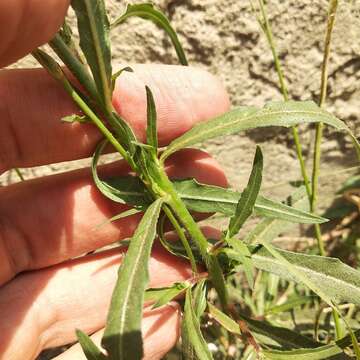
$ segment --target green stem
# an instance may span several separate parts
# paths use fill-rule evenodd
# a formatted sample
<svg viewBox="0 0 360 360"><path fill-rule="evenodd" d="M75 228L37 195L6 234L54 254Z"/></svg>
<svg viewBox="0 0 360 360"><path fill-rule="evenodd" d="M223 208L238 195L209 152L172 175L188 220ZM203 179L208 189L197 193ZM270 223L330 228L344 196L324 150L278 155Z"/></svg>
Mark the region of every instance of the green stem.
<svg viewBox="0 0 360 360"><path fill-rule="evenodd" d="M322 107L325 102L327 94L328 70L328 66L330 54L330 48L333 29L335 21L335 18L338 2L337 0L329 0L329 6L327 28L325 39L325 45L324 54L321 72L321 80L320 95L319 106ZM315 145L313 161L312 184L312 195L310 205L311 212L316 212L316 205L318 197L318 183L320 170L321 152L321 146L323 130L323 123L318 123L316 127L315 140ZM321 232L320 225L315 225L315 234L318 242L319 252L321 255L325 255L325 251Z"/></svg>
<svg viewBox="0 0 360 360"><path fill-rule="evenodd" d="M97 100L101 103L95 84L88 71L85 65L75 56L73 52L64 41L58 33L49 43L51 47L79 82L83 86L93 99Z"/></svg>
<svg viewBox="0 0 360 360"><path fill-rule="evenodd" d="M128 154L124 148L120 144L113 135L107 128L104 124L97 116L88 106L83 100L77 93L72 86L68 80L64 77L62 81L65 89L74 101L79 107L83 112L98 128L101 132L108 140L120 154L124 159L128 161L131 166L132 163L131 159L128 158Z"/></svg>
<svg viewBox="0 0 360 360"><path fill-rule="evenodd" d="M193 274L195 276L198 272L195 258L192 251L188 241L184 233L184 232L175 216L173 214L171 210L168 206L163 206L163 210L166 215L173 226L181 241L187 254L188 258L189 258Z"/></svg>
<svg viewBox="0 0 360 360"><path fill-rule="evenodd" d="M259 0L259 4L262 17L263 21L258 17L257 18L260 25L266 37L272 53L276 71L278 75L280 85L284 100L287 101L289 100L288 90L285 81L282 69L276 49L275 41L274 40L270 23L267 14L264 2L263 0ZM301 144L297 127L293 126L292 131L295 144L296 152L298 160L299 160L302 177L304 182L309 202L311 201L311 190L309 178L307 174L305 163L303 156Z"/></svg>

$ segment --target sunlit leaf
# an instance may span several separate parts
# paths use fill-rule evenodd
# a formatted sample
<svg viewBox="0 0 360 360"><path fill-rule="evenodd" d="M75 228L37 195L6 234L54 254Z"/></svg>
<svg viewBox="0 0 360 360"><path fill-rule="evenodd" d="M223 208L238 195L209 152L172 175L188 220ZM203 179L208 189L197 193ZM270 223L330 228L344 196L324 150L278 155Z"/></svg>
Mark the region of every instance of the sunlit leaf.
<svg viewBox="0 0 360 360"><path fill-rule="evenodd" d="M111 109L112 94L111 78L112 74L111 59L111 52L109 38L109 23L105 7L104 0L72 0L71 4L75 11L77 17L80 40L80 46L89 65L93 75L98 91L100 97L108 111Z"/></svg>
<svg viewBox="0 0 360 360"><path fill-rule="evenodd" d="M227 236L231 238L232 237L237 234L245 222L253 212L253 208L260 190L262 180L263 162L263 156L260 147L257 146L252 169L247 186L242 193L238 203L236 209L234 216L230 218L230 223L228 229Z"/></svg>
<svg viewBox="0 0 360 360"><path fill-rule="evenodd" d="M188 65L185 54L175 31L172 27L168 19L161 11L157 9L150 3L145 3L143 4L130 4L128 5L125 13L121 16L112 24L112 28L114 28L121 24L129 18L133 16L138 17L149 20L153 22L158 26L164 30L169 35L173 45L175 49L180 62L183 65Z"/></svg>
<svg viewBox="0 0 360 360"><path fill-rule="evenodd" d="M360 146L348 127L340 120L325 110L320 108L312 101L289 101L285 102L272 102L265 105L261 110L254 107L243 107L235 109L206 122L195 125L192 129L176 139L166 148L161 157L163 160L173 153L183 148L185 148L212 138L235 133L246 130L263 127L274 126L290 127L302 123L313 123L322 122L332 126L339 130L348 132L354 140L357 146Z"/></svg>
<svg viewBox="0 0 360 360"><path fill-rule="evenodd" d="M199 320L195 313L191 291L191 288L189 288L186 293L185 305L184 312L184 317L183 321L187 334L187 339L195 351L198 358L202 360L213 359L212 355L209 350L206 342L201 332Z"/></svg>
<svg viewBox="0 0 360 360"><path fill-rule="evenodd" d="M184 292L186 289L191 284L183 283L176 283L171 287L166 290L166 291L162 292L161 296L159 296L156 300L156 301L152 307L152 309L154 309L162 306L165 305Z"/></svg>
<svg viewBox="0 0 360 360"><path fill-rule="evenodd" d="M276 249L278 253L309 279L319 288L321 292L326 293L335 303L346 302L360 305L360 272L341 262L339 259L314 255L303 254ZM258 248L252 247L252 261L255 267L262 270L273 273L284 279L300 282L298 278L289 271L288 267L280 260L275 258L263 247Z"/></svg>
<svg viewBox="0 0 360 360"><path fill-rule="evenodd" d="M97 166L100 156L107 144L106 139L98 144L93 156L91 167L94 182L103 195L117 203L128 204L139 207L146 207L151 202L150 197L148 197L146 188L138 177L131 177L133 176L115 178L104 181L100 179L97 170Z"/></svg>
<svg viewBox="0 0 360 360"><path fill-rule="evenodd" d="M203 314L206 308L207 304L207 297L206 299L207 293L207 286L206 279L201 279L196 285L193 291L194 303L194 310L196 315L200 320L200 318Z"/></svg>
<svg viewBox="0 0 360 360"><path fill-rule="evenodd" d="M352 344L352 340L350 334L342 339L337 341L333 344L326 345L312 349L300 349L287 351L267 350L264 351L265 355L267 359L280 360L284 359L285 360L291 359L298 360L311 360L336 359L340 360L344 359L353 359L349 355L345 354L343 350L348 347ZM360 331L358 331L354 334L358 337L360 336Z"/></svg>
<svg viewBox="0 0 360 360"><path fill-rule="evenodd" d="M97 228L99 228L109 223L114 222L121 219L137 214L141 212L140 210L134 208L130 208L130 209L124 211L106 220L98 225Z"/></svg>
<svg viewBox="0 0 360 360"><path fill-rule="evenodd" d="M158 147L157 126L157 117L155 104L153 96L151 91L149 87L146 86L147 106L147 127L146 132L147 144L154 148L156 152Z"/></svg>
<svg viewBox="0 0 360 360"><path fill-rule="evenodd" d="M266 309L265 314L265 315L276 314L282 313L303 305L312 303L316 298L315 296L305 296L295 295L297 296L292 296L285 302L279 305L275 305L270 307Z"/></svg>
<svg viewBox="0 0 360 360"><path fill-rule="evenodd" d="M227 315L218 309L210 303L208 303L209 312L214 319L222 326L228 331L237 335L241 335L241 333L239 325L232 319Z"/></svg>
<svg viewBox="0 0 360 360"><path fill-rule="evenodd" d="M106 360L107 358L95 344L89 336L80 330L76 330L76 335L79 342L87 359L88 360Z"/></svg>
<svg viewBox="0 0 360 360"><path fill-rule="evenodd" d="M294 223L291 223L282 219L270 218L266 218L257 224L254 229L247 233L244 239L245 243L254 243L258 237L264 241L268 241L269 242L276 238L280 234L286 231L294 225ZM306 211L309 209L309 205L308 200L306 193L305 187L301 186L288 198L287 202L294 208L299 210Z"/></svg>
<svg viewBox="0 0 360 360"><path fill-rule="evenodd" d="M127 72L133 72L133 69L131 67L127 66L123 68L122 68L113 74L111 78L112 86L112 90L114 90L117 79L119 78L124 71Z"/></svg>
<svg viewBox="0 0 360 360"><path fill-rule="evenodd" d="M224 276L223 272L218 259L216 255L210 254L208 259L208 263L207 265L209 270L210 276L210 280L212 283L218 295L221 304L224 309L228 308L227 307L228 299L228 294Z"/></svg>
<svg viewBox="0 0 360 360"><path fill-rule="evenodd" d="M232 190L210 185L200 184L194 179L188 180L174 180L173 184L177 192L189 210L206 213L217 212L229 216L234 215L241 193ZM266 198L259 195L255 203L254 210L255 214L262 216L285 220L290 222L301 223L324 223L326 219L295 208ZM136 177L129 176L125 177L114 178L109 180L105 179L102 182L112 187L112 191L116 191L119 197L124 193L124 201L131 205L147 207L149 202L143 192L146 191L145 187ZM131 198L127 193L129 188L133 189Z"/></svg>
<svg viewBox="0 0 360 360"><path fill-rule="evenodd" d="M131 240L127 253L119 269L118 277L113 294L106 324L104 335L102 341L102 345L106 349L113 359L121 360L134 359L141 359L143 355L141 328L141 323L143 308L145 290L149 282L148 265L152 246L156 233L156 226L162 204L162 199L158 199L148 208L143 217Z"/></svg>
<svg viewBox="0 0 360 360"><path fill-rule="evenodd" d="M250 288L253 288L254 280L254 275L253 265L251 257L251 253L248 248L246 244L242 241L238 239L233 238L229 238L225 241L233 248L238 260L243 266L246 277L249 284Z"/></svg>

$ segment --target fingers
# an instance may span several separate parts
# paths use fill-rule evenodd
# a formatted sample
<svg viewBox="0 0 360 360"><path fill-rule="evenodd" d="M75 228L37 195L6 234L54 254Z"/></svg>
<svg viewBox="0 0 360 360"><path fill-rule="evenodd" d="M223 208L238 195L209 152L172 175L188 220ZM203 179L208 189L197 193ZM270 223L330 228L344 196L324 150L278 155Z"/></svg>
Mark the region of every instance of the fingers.
<svg viewBox="0 0 360 360"><path fill-rule="evenodd" d="M0 1L0 31L1 35L0 52L0 68L10 64L30 52L37 47L49 41L59 28L63 22L70 0L13 0L9 1Z"/></svg>
<svg viewBox="0 0 360 360"><path fill-rule="evenodd" d="M53 267L20 275L1 289L0 294L0 331L1 335L0 348L0 359L25 360L34 358L44 349L70 343L76 340L74 329L78 328L89 334L93 333L104 327L112 291L115 284L119 262L122 254L117 250L111 250L105 252L70 261ZM150 287L156 287L167 286L177 281L183 281L191 277L191 271L186 262L169 254L160 247L155 246L152 255L149 266L150 274ZM156 325L147 332L156 332ZM165 314L160 312L163 321Z"/></svg>
<svg viewBox="0 0 360 360"><path fill-rule="evenodd" d="M180 311L177 303L171 303L171 304L155 310L150 311L144 315L142 326L142 330L144 345L144 360L161 360L175 345L179 336L180 320ZM54 359L56 360L87 360L79 344L76 344L59 356ZM99 348L101 348L101 340L103 333L103 329L91 336L92 339Z"/></svg>
<svg viewBox="0 0 360 360"><path fill-rule="evenodd" d="M0 173L14 167L27 167L88 157L101 137L98 130L92 124L69 124L61 122L60 118L78 111L76 107L58 84L43 70L36 69L32 70L8 70L0 72L0 116L1 122L0 143ZM229 108L229 101L225 90L218 80L203 70L178 66L148 65L135 65L133 73L126 72L119 78L114 94L114 107L133 127L140 139L144 138L146 119L146 107L145 84L149 86L154 94L158 115L159 142L163 145L192 127L195 123L206 120L224 112Z"/></svg>
<svg viewBox="0 0 360 360"><path fill-rule="evenodd" d="M0 284L4 283L21 271L39 268L52 265L85 253L130 236L137 226L140 216L136 215L119 220L99 227L98 225L128 208L123 205L117 204L107 199L98 191L93 182L89 168L25 182L0 189ZM218 164L206 154L198 150L186 150L171 157L167 163L168 176L174 177L197 178L200 182L226 186L226 179ZM102 176L127 174L128 167L123 162L107 166L103 169Z"/></svg>

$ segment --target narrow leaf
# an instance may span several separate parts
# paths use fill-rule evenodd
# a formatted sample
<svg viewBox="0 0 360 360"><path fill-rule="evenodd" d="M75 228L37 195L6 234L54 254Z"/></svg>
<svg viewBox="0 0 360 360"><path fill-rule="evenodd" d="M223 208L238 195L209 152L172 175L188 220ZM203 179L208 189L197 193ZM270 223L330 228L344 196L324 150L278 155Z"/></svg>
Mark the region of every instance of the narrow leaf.
<svg viewBox="0 0 360 360"><path fill-rule="evenodd" d="M99 94L107 110L111 110L111 87L111 78L112 74L111 59L111 54L109 38L109 23L105 7L104 0L72 0L72 6L74 9L77 17L80 40L80 46L84 54L92 72L97 88Z"/></svg>
<svg viewBox="0 0 360 360"><path fill-rule="evenodd" d="M114 222L121 219L134 215L141 212L140 210L134 208L130 208L130 209L124 211L106 220L98 225L97 228L99 228L109 223Z"/></svg>
<svg viewBox="0 0 360 360"><path fill-rule="evenodd" d="M242 131L261 127L276 126L288 127L296 125L300 123L315 123L322 122L332 126L339 130L348 132L353 139L358 149L360 146L356 139L346 124L328 112L318 107L314 102L310 101L298 102L300 101L289 101L285 102L272 102L265 105L261 110L254 107L243 107L235 109L211 120L197 125L183 135L174 140L166 149L160 158L163 160L173 153L179 150L218 136L228 135Z"/></svg>
<svg viewBox="0 0 360 360"><path fill-rule="evenodd" d="M264 352L266 359L275 360L324 360L322 359L331 360L340 360L353 359L349 355L345 354L343 350L351 344L351 340L350 336L348 336L340 340L333 344L326 345L312 349L302 349L286 351L268 350L264 350Z"/></svg>
<svg viewBox="0 0 360 360"><path fill-rule="evenodd" d="M286 261L292 264L298 271L307 276L323 293L327 293L335 303L348 302L360 305L360 272L341 262L339 259L314 255L303 254L276 249ZM284 279L300 282L295 275L291 273L286 265L278 259L273 257L265 248L261 248L251 247L252 251L252 261L255 267L261 270L273 273Z"/></svg>
<svg viewBox="0 0 360 360"><path fill-rule="evenodd" d="M170 288L162 294L162 296L158 298L154 305L153 304L152 309L156 309L157 308L165 305L184 292L189 285L190 284L180 283L176 283Z"/></svg>
<svg viewBox="0 0 360 360"><path fill-rule="evenodd" d="M89 336L80 330L76 330L76 335L79 342L87 359L88 360L106 360L107 358L95 344Z"/></svg>
<svg viewBox="0 0 360 360"><path fill-rule="evenodd" d="M287 301L279 305L272 306L266 309L265 314L265 315L276 314L282 313L287 311L292 310L297 307L307 304L311 303L318 297L312 296L293 296Z"/></svg>
<svg viewBox="0 0 360 360"><path fill-rule="evenodd" d="M143 217L131 240L127 253L119 269L118 277L113 294L102 343L103 347L107 350L112 359L122 360L129 359L141 359L143 355L141 329L141 323L144 299L144 293L149 280L148 267L152 245L156 234L156 226L162 204L162 199L158 199L148 208Z"/></svg>
<svg viewBox="0 0 360 360"><path fill-rule="evenodd" d="M108 143L106 139L98 144L94 153L91 166L92 173L95 184L101 193L108 198L118 203L127 204L140 207L150 204L150 198L146 196L147 190L139 178L130 176L113 179L109 178L106 182L100 179L97 170L98 162L101 154Z"/></svg>
<svg viewBox="0 0 360 360"><path fill-rule="evenodd" d="M209 257L207 266L209 271L210 277L210 279L218 295L221 305L223 309L227 309L228 298L228 294L225 281L224 275L216 255L210 254Z"/></svg>
<svg viewBox="0 0 360 360"><path fill-rule="evenodd" d="M183 283L175 283L171 286L167 287L153 288L148 288L145 293L145 302L151 302L155 303L159 301L162 298L171 290L182 290L186 289L189 285L185 282L181 282Z"/></svg>
<svg viewBox="0 0 360 360"><path fill-rule="evenodd" d="M206 299L207 294L207 290L206 279L203 279L197 283L193 292L194 300L194 307L195 315L200 319L204 312L206 308L207 304L207 297Z"/></svg>
<svg viewBox="0 0 360 360"><path fill-rule="evenodd" d="M311 348L320 347L322 344L311 339L296 332L289 329L277 326L272 325L266 321L261 321L252 319L247 317L242 314L238 314L243 321L245 321L251 331L254 335L257 340L264 344L281 346L288 349L299 348Z"/></svg>
<svg viewBox="0 0 360 360"><path fill-rule="evenodd" d="M114 28L126 21L130 17L134 16L149 20L153 22L158 26L164 30L169 35L173 45L175 49L180 62L183 65L188 65L186 57L180 42L175 31L172 27L167 17L159 10L154 8L154 6L150 3L146 3L142 4L130 4L128 5L125 13L120 17L112 24L112 28Z"/></svg>
<svg viewBox="0 0 360 360"><path fill-rule="evenodd" d="M195 352L199 359L204 360L209 359L213 359L213 358L209 350L206 342L202 335L199 321L195 313L192 299L191 288L188 288L186 294L184 314L184 325L188 336L188 340L194 348Z"/></svg>
<svg viewBox="0 0 360 360"><path fill-rule="evenodd" d="M189 210L206 213L217 212L229 216L234 215L241 193L232 190L210 185L199 184L194 178L190 180L175 180L173 183L177 192ZM328 220L310 213L266 198L258 195L254 208L255 214L296 223L322 223ZM124 193L123 201L131 205L146 207L150 201L144 196L145 186L140 182L138 178L131 176L123 177L102 180L104 184L109 185L119 198ZM132 189L131 196L128 196L128 188Z"/></svg>
<svg viewBox="0 0 360 360"><path fill-rule="evenodd" d="M157 151L158 146L157 127L157 117L155 104L153 96L151 91L149 87L146 86L147 106L147 131L146 129L147 144L151 146Z"/></svg>
<svg viewBox="0 0 360 360"><path fill-rule="evenodd" d="M226 240L229 245L233 248L236 253L237 257L237 259L243 266L246 277L249 284L250 288L253 288L254 282L254 275L253 265L251 257L251 253L245 243L238 239L231 238Z"/></svg>
<svg viewBox="0 0 360 360"><path fill-rule="evenodd" d="M238 233L242 226L252 213L258 195L260 190L262 180L263 162L263 156L260 147L256 147L256 153L254 159L252 170L247 186L243 192L238 202L235 214L230 220L227 236L231 238Z"/></svg>
<svg viewBox="0 0 360 360"><path fill-rule="evenodd" d="M111 79L112 85L112 91L114 90L116 83L117 80L124 71L129 72L133 72L133 69L130 67L128 66L121 69L112 75Z"/></svg>
<svg viewBox="0 0 360 360"><path fill-rule="evenodd" d="M282 232L286 231L294 225L294 223L290 223L281 219L270 218L266 218L256 225L254 229L248 233L244 239L245 243L254 243L258 237L269 242L276 238ZM309 209L309 205L305 187L301 185L288 199L288 203L290 203L294 208L307 211Z"/></svg>
<svg viewBox="0 0 360 360"><path fill-rule="evenodd" d="M95 83L86 67L80 59L79 60L80 56L75 53L73 48L68 45L64 39L60 34L56 34L55 37L48 43L51 47L78 81L87 92L91 96L92 100L98 100L99 96Z"/></svg>
<svg viewBox="0 0 360 360"><path fill-rule="evenodd" d="M209 303L208 304L209 312L214 319L222 326L228 331L237 335L241 335L240 327L239 326L236 322L227 315Z"/></svg>

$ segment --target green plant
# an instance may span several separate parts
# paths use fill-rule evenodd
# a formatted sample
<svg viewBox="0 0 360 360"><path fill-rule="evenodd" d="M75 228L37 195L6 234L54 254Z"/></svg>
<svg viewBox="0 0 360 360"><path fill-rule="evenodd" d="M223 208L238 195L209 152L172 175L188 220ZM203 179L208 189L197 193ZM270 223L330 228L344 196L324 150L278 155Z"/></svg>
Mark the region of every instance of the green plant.
<svg viewBox="0 0 360 360"><path fill-rule="evenodd" d="M144 215L129 244L127 254L119 269L118 278L113 294L102 343L103 350L98 348L86 334L77 329L77 336L88 359L141 359L143 355L141 329L142 310L145 298L154 302L154 307L163 305L180 294L185 295L182 335L182 352L185 359L209 359L213 358L201 329L201 319L209 317L222 326L215 331L226 331L229 341L239 336L244 336L260 356L272 359L325 359L336 355L347 356L343 350L352 344L358 354L356 338L350 327L348 336L332 344L325 344L299 336L295 332L247 317L233 300L231 281L235 273L244 271L250 289L254 287L256 268L304 285L310 289L339 314L338 305L343 302L360 303L360 273L335 259L280 250L270 244L274 237L292 223L320 224L327 220L308 211L306 195L309 195L309 180L305 178L305 187L300 187L289 199L291 206L259 196L262 181L263 157L261 149L257 147L249 182L242 193L198 183L192 179L171 181L165 171L165 160L177 151L215 137L260 127L275 126L292 127L296 137L296 125L300 123L327 124L347 133L353 138L355 146L359 151L360 146L353 134L343 122L311 101L300 102L288 100L281 73L277 64L285 101L266 104L263 108L241 107L195 127L169 144L166 148L159 149L157 135L156 109L151 90L147 86L147 120L146 143L139 142L131 128L115 111L112 105L112 94L116 78L127 68L112 74L109 32L134 15L154 22L168 33L181 63L187 65L186 57L175 32L164 15L150 4L129 5L125 13L110 26L103 0L73 0L72 5L78 20L81 54L67 23L49 44L70 71L71 78L50 55L38 48L32 55L61 83L81 111L82 115L69 115L64 121L92 122L105 137L94 152L92 167L94 182L103 195L116 202L132 205L132 209L115 217L111 221L143 211ZM148 289L148 266L152 245L157 234L167 251L189 259L194 277L189 281L160 289ZM129 165L136 175L119 178L100 179L97 172L98 159L109 143ZM219 239L207 239L189 211L208 213L218 212L230 218L229 226ZM236 237L245 222L254 213L265 218L241 240ZM180 238L178 242L169 242L164 235L164 222L167 218ZM221 310L209 301L214 288ZM299 301L309 301L314 298L308 294ZM301 149L297 138L298 155L301 161ZM207 270L200 273L202 266Z"/></svg>

